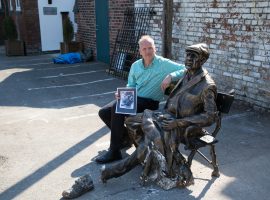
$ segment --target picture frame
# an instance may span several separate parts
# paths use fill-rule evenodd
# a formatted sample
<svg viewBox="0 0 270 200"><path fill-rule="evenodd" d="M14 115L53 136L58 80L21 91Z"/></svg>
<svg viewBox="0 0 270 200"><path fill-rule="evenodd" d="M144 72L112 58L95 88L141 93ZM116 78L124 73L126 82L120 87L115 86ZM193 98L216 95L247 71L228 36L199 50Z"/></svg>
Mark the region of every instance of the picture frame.
<svg viewBox="0 0 270 200"><path fill-rule="evenodd" d="M124 88L117 88L117 92L120 98L117 100L116 109L116 113L132 115L136 115L137 109L137 89L135 88L126 88L122 87Z"/></svg>

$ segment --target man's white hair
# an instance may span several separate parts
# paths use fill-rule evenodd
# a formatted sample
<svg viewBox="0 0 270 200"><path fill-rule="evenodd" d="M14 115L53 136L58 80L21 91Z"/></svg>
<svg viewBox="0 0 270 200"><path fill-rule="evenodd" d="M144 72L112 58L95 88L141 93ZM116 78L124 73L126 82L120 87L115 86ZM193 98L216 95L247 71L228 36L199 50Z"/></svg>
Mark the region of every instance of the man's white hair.
<svg viewBox="0 0 270 200"><path fill-rule="evenodd" d="M145 41L146 41L150 42L154 47L155 45L154 41L152 37L148 35L143 35L139 40L138 44L139 44L140 47L141 45L141 43Z"/></svg>

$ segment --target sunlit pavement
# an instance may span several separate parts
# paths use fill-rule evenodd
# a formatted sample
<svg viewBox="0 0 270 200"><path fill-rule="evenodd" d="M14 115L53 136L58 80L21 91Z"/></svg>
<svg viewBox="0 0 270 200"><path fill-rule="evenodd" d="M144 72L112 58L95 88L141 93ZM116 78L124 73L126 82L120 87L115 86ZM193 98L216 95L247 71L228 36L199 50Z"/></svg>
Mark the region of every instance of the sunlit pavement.
<svg viewBox="0 0 270 200"><path fill-rule="evenodd" d="M92 159L109 146L110 133L99 118L97 113L99 108L113 99L116 88L125 85L125 81L106 74L107 65L96 62L82 63L70 65L54 65L51 60L58 54L50 54L38 56L16 57L6 57L1 53L0 58L0 173L0 200L15 199L60 199L62 190L69 188L76 177L90 172L94 180L95 190L84 195L78 199L172 199L237 199L242 200L269 199L270 177L270 147L270 120L269 113L260 113L241 105L236 101L229 115L223 117L222 128L218 136L217 153L221 175L218 179L210 177L212 170L207 163L198 156L195 157L192 168L196 184L184 189L176 189L165 191L152 184L142 187L139 178L141 170L140 166L120 178L109 180L106 186L99 181L99 170L101 166L95 163ZM125 154L129 154L135 149L131 147Z"/></svg>

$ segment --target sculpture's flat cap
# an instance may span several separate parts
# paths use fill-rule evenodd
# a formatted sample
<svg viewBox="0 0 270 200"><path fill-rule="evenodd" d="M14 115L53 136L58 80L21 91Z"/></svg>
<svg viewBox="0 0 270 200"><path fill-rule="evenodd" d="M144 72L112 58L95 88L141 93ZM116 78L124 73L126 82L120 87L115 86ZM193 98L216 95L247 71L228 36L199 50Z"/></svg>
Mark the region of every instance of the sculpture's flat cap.
<svg viewBox="0 0 270 200"><path fill-rule="evenodd" d="M192 51L196 52L204 57L208 58L209 56L209 48L207 44L203 43L198 43L200 44L197 44L189 46L186 47L186 51Z"/></svg>

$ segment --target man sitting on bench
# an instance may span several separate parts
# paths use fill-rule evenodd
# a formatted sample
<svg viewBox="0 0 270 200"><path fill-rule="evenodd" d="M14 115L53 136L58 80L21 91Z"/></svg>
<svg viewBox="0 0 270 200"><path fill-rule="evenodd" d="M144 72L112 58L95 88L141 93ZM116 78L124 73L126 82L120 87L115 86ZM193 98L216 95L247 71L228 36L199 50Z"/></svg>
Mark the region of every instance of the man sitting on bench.
<svg viewBox="0 0 270 200"><path fill-rule="evenodd" d="M202 128L210 125L215 122L217 115L216 98L217 94L216 85L208 73L202 66L207 60L209 56L209 50L207 44L195 44L187 47L185 64L187 71L183 78L178 82L170 94L165 106L161 112L146 110L142 113L127 118L125 122L129 131L137 133L141 133L141 139L137 144L137 148L130 156L111 164L104 165L101 170L101 179L104 183L109 179L115 177L119 177L134 168L137 164L142 163L144 168L141 178L144 184L147 181L155 181L158 185L164 189L168 189L179 186L187 186L193 183L193 177L189 167L179 150L179 144L184 141L186 129L192 129L192 133L187 137L197 137L203 135ZM89 174L79 178L72 187L71 190L63 192L63 197L73 193L79 196L93 188L93 183Z"/></svg>

